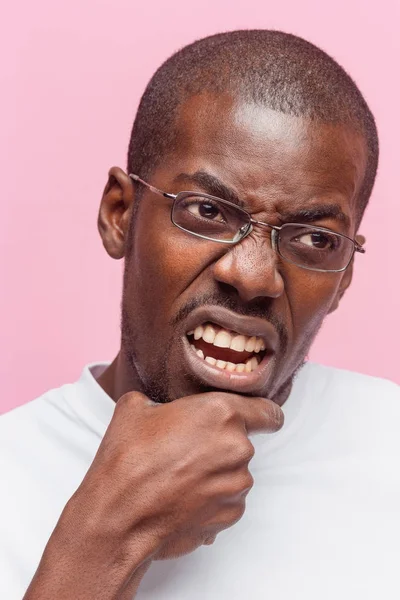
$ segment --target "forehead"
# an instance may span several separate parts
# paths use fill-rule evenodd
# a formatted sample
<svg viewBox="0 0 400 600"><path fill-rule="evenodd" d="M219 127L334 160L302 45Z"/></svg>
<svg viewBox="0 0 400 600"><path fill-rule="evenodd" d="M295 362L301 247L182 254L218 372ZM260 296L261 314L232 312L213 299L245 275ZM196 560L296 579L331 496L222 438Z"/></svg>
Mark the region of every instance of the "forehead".
<svg viewBox="0 0 400 600"><path fill-rule="evenodd" d="M340 203L350 216L355 211L357 195L364 179L366 160L366 146L364 137L352 128L338 124L328 124L282 113L259 105L236 101L230 97L202 94L189 99L181 107L176 121L177 139L175 150L168 161L168 168L191 173L200 170L209 171L231 186L242 196L272 202L308 202L319 201L322 196Z"/></svg>

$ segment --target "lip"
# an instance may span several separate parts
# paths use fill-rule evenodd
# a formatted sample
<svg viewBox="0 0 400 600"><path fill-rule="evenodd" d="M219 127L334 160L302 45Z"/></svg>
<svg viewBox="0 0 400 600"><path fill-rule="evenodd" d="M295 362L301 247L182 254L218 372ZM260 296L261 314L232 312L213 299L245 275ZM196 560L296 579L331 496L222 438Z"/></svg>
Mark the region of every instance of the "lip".
<svg viewBox="0 0 400 600"><path fill-rule="evenodd" d="M267 383L276 359L275 355L279 344L279 336L274 327L267 321L258 318L243 316L221 307L202 306L191 313L185 322L186 332L194 329L199 325L207 322L211 322L225 329L244 335L261 337L265 344L267 352L263 359L255 370L249 373L245 372L231 372L220 369L208 363L193 352L186 334L183 337L185 361L190 371L205 385L238 393L253 394L261 394Z"/></svg>
<svg viewBox="0 0 400 600"><path fill-rule="evenodd" d="M277 331L268 321L258 318L240 315L222 307L216 306L202 306L191 313L185 323L186 327L186 333L207 322L211 322L223 328L249 337L254 336L262 338L268 351L274 353L276 352L279 344L279 337Z"/></svg>

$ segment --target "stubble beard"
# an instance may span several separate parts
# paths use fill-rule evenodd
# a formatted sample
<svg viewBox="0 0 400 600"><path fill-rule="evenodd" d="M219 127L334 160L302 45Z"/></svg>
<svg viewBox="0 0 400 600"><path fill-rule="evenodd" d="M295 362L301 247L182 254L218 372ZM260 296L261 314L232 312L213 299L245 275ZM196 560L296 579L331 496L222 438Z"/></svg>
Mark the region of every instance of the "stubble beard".
<svg viewBox="0 0 400 600"><path fill-rule="evenodd" d="M171 402L181 396L171 394L171 382L168 372L170 350L162 354L156 376L147 376L137 357L135 350L137 337L132 329L127 311L123 302L121 316L121 351L132 374L132 380L139 380L142 392L154 402L162 404ZM301 370L305 366L310 348L319 330L320 325L313 335L306 339L311 340L304 344L299 354L300 358L289 376L278 387L274 386L266 392L266 396L280 405L284 403L290 394L294 382ZM181 375L191 389L195 389L198 394L216 391L232 393L228 390L222 390L208 386L197 380L191 373L182 371ZM275 375L279 378L279 373Z"/></svg>
<svg viewBox="0 0 400 600"><path fill-rule="evenodd" d="M128 272L130 260L126 260L121 308L121 351L132 374L132 381L140 381L140 391L156 403L166 404L180 397L171 394L171 380L168 373L168 365L171 348L162 354L157 374L149 377L145 372L145 366L141 365L135 350L137 343L137 336L131 325L127 304L126 284L128 280ZM288 335L285 325L271 313L269 309L256 302L250 307L240 307L230 298L223 298L209 293L202 298L194 299L181 309L169 325L175 326L179 323L198 306L204 304L215 304L224 306L241 314L250 314L269 320L276 328L280 336L282 357L281 362L285 361L288 349ZM281 405L285 402L290 393L295 379L307 361L309 350L322 325L322 320L313 331L309 332L299 352L299 357L291 373L284 381L277 386L272 381L270 390L266 391L267 397ZM181 375L189 385L191 389L196 389L198 394L213 391L225 391L209 387L200 382L190 373L181 371ZM132 218L128 243L129 249L128 256L132 257L133 253L134 227L135 218ZM279 379L279 373L275 373L275 379Z"/></svg>

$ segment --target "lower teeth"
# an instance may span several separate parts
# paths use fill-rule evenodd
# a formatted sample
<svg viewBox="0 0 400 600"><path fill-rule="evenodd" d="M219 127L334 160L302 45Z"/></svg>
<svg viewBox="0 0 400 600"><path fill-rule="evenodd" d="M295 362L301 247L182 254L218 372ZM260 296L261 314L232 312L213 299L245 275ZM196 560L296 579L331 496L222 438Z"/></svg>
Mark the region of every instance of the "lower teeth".
<svg viewBox="0 0 400 600"><path fill-rule="evenodd" d="M231 372L251 372L255 370L258 366L258 361L256 357L253 357L247 360L246 363L241 363L237 364L221 360L218 360L214 358L209 356L205 357L203 351L200 349L196 349L194 345L191 345L192 350L201 358L210 364L224 370Z"/></svg>

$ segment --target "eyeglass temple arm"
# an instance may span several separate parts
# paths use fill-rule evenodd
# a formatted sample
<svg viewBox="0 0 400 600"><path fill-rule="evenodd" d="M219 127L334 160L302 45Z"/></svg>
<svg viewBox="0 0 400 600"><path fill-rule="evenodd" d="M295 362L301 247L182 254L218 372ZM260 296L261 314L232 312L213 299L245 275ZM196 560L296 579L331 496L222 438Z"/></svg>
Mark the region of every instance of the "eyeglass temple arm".
<svg viewBox="0 0 400 600"><path fill-rule="evenodd" d="M129 177L133 180L139 182L153 192L163 197L171 199L175 199L176 195L164 192L161 190L149 184L142 179L136 174L129 174ZM356 241L354 239L355 249L356 251L364 254L366 251L364 247ZM251 224L259 224L268 226L275 230L279 230L281 228L264 223L251 219Z"/></svg>
<svg viewBox="0 0 400 600"><path fill-rule="evenodd" d="M171 199L175 199L177 195L167 193L149 184L143 180L137 175L133 174L129 174L129 177L133 180L139 182L149 189L153 192L164 197Z"/></svg>

